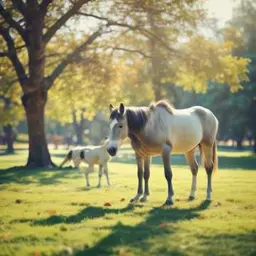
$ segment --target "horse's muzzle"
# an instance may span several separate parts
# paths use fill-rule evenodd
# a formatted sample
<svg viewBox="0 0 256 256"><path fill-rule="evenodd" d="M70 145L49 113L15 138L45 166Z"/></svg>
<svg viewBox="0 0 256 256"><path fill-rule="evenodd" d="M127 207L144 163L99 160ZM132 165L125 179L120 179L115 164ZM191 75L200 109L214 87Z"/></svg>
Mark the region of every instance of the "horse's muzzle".
<svg viewBox="0 0 256 256"><path fill-rule="evenodd" d="M107 151L111 156L115 156L117 152L117 148L115 147L109 147L108 149L107 147Z"/></svg>

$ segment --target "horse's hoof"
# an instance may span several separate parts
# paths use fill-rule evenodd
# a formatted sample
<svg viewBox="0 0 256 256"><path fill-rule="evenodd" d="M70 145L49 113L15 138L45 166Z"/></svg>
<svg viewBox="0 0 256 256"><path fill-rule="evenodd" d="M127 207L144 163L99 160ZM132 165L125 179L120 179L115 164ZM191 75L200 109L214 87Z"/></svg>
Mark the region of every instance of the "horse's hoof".
<svg viewBox="0 0 256 256"><path fill-rule="evenodd" d="M174 204L175 203L171 200L166 200L164 204L164 206L169 206Z"/></svg>
<svg viewBox="0 0 256 256"><path fill-rule="evenodd" d="M142 197L140 200L140 202L146 202L147 200L147 198L146 197Z"/></svg>
<svg viewBox="0 0 256 256"><path fill-rule="evenodd" d="M188 201L192 201L196 199L195 198L194 196L189 196Z"/></svg>

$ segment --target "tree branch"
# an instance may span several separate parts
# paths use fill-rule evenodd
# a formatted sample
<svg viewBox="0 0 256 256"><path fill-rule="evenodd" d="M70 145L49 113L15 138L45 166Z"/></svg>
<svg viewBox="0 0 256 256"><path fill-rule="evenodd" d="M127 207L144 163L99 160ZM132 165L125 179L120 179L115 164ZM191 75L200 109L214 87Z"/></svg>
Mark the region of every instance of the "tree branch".
<svg viewBox="0 0 256 256"><path fill-rule="evenodd" d="M87 3L91 1L92 0L78 0L69 11L68 11L52 25L45 34L44 33L43 39L45 43L49 42L51 39L60 28L74 15L77 14L77 13L82 6Z"/></svg>
<svg viewBox="0 0 256 256"><path fill-rule="evenodd" d="M2 5L0 5L0 14L3 18L7 24L8 24L17 31L26 43L28 42L27 37L25 31L21 25L16 21L12 18L11 14L5 9L4 9Z"/></svg>
<svg viewBox="0 0 256 256"><path fill-rule="evenodd" d="M95 41L102 33L102 28L101 28L95 32L87 38L87 40L75 49L72 53L68 54L66 58L55 68L51 75L47 77L45 82L47 90L48 89L50 89L53 84L53 83L63 71L67 66L69 64L73 61L78 57L79 57L80 52L84 51L87 47ZM88 58L87 61L87 63L92 59Z"/></svg>
<svg viewBox="0 0 256 256"><path fill-rule="evenodd" d="M0 52L0 57L9 57L9 52Z"/></svg>
<svg viewBox="0 0 256 256"><path fill-rule="evenodd" d="M179 52L175 49L171 47L160 37L154 33L140 26L136 25L132 25L125 23L119 22L112 20L107 19L107 18L91 14L89 14L82 12L77 13L86 17L91 17L97 19L102 20L107 22L107 26L115 26L128 28L131 30L135 30L140 32L145 36L148 38L154 38L159 42L168 50L172 52L178 53Z"/></svg>
<svg viewBox="0 0 256 256"><path fill-rule="evenodd" d="M24 17L26 12L26 7L25 3L21 0L12 0L13 7L17 9Z"/></svg>
<svg viewBox="0 0 256 256"><path fill-rule="evenodd" d="M41 4L40 5L40 9L43 10L44 13L46 13L48 6L54 1L52 0L43 0Z"/></svg>
<svg viewBox="0 0 256 256"><path fill-rule="evenodd" d="M133 53L137 53L146 58L151 58L153 57L149 55L140 50L132 49L125 48L121 47L110 47L106 49L112 49L113 51L117 50Z"/></svg>
<svg viewBox="0 0 256 256"><path fill-rule="evenodd" d="M7 56L11 61L14 67L19 81L22 87L27 79L27 74L26 76L25 70L19 58L18 57L14 41L9 32L9 29L8 29L1 27L0 28L0 33L3 37L7 44L8 50L8 56Z"/></svg>

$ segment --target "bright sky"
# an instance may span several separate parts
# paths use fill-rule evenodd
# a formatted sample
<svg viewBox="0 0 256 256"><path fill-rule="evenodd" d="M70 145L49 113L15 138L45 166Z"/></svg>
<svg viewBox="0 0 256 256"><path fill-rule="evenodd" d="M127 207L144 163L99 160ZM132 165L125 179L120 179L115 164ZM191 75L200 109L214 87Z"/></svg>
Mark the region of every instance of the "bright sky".
<svg viewBox="0 0 256 256"><path fill-rule="evenodd" d="M206 4L206 9L207 7L210 16L218 19L220 23L220 24L224 24L227 21L232 17L232 9L234 6L236 2L235 0L205 0Z"/></svg>

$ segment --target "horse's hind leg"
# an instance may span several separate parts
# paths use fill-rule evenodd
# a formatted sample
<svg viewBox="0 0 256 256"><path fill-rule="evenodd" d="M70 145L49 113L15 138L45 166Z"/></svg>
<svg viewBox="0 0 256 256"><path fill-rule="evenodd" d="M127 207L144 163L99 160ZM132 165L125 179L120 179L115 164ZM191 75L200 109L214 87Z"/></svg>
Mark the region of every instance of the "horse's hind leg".
<svg viewBox="0 0 256 256"><path fill-rule="evenodd" d="M144 160L144 192L143 197L139 200L142 202L146 202L147 200L147 196L149 196L149 189L148 182L150 175L150 165L151 157L145 157Z"/></svg>
<svg viewBox="0 0 256 256"><path fill-rule="evenodd" d="M211 200L212 185L212 181L213 163L213 145L204 143L203 145L202 143L202 150L204 157L204 164L207 175L207 193L206 200Z"/></svg>
<svg viewBox="0 0 256 256"><path fill-rule="evenodd" d="M193 151L190 151L185 154L186 158L191 170L192 176L192 180L191 189L189 197L189 200L191 200L195 199L195 196L197 184L197 178L198 168L198 164L196 160L195 154L195 150L191 150Z"/></svg>

